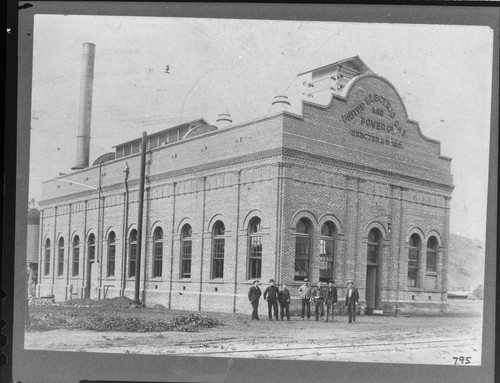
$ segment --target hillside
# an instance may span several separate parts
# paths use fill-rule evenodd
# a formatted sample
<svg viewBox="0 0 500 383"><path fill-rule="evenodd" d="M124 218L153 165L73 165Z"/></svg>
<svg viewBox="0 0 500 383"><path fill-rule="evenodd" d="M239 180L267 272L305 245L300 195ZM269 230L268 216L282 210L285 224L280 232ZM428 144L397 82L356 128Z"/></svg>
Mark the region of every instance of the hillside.
<svg viewBox="0 0 500 383"><path fill-rule="evenodd" d="M449 251L449 291L463 290L468 291L473 291L479 284L484 285L485 245L483 241L470 239L454 234L450 234Z"/></svg>

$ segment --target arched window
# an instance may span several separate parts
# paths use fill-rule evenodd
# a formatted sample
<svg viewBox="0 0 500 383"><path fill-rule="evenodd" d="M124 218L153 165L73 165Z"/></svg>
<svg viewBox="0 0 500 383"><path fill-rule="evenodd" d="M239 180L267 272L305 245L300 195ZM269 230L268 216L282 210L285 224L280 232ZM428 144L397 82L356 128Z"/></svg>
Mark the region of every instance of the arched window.
<svg viewBox="0 0 500 383"><path fill-rule="evenodd" d="M438 243L437 238L433 236L428 239L427 246L426 270L430 272L436 272L437 268L437 251Z"/></svg>
<svg viewBox="0 0 500 383"><path fill-rule="evenodd" d="M380 248L381 234L378 229L371 229L368 235L367 252L367 266L377 266L379 263Z"/></svg>
<svg viewBox="0 0 500 383"><path fill-rule="evenodd" d="M225 226L221 221L217 221L214 225L212 232L212 279L223 278L224 264L225 238L224 239L225 230Z"/></svg>
<svg viewBox="0 0 500 383"><path fill-rule="evenodd" d="M410 238L409 243L408 269L408 287L418 287L418 280L419 258L420 246L421 242L420 238L417 234L413 234Z"/></svg>
<svg viewBox="0 0 500 383"><path fill-rule="evenodd" d="M295 267L294 280L298 281L302 281L306 278L309 278L310 270L311 236L312 238L312 225L310 221L305 218L301 218L298 222L296 226L295 251Z"/></svg>
<svg viewBox="0 0 500 383"><path fill-rule="evenodd" d="M249 224L248 231L248 275L248 279L261 279L262 261L262 242L261 223L261 219L257 217L253 217Z"/></svg>
<svg viewBox="0 0 500 383"><path fill-rule="evenodd" d="M154 232L153 237L154 246L153 253L153 277L161 277L162 275L163 248L163 231L161 227L157 227Z"/></svg>
<svg viewBox="0 0 500 383"><path fill-rule="evenodd" d="M116 237L114 232L110 232L108 236L107 249L107 277L111 277L115 276L115 272L116 252Z"/></svg>
<svg viewBox="0 0 500 383"><path fill-rule="evenodd" d="M72 276L78 276L79 272L80 249L80 241L79 236L75 236L73 240L73 253L72 272Z"/></svg>
<svg viewBox="0 0 500 383"><path fill-rule="evenodd" d="M129 271L128 276L131 277L135 277L136 270L137 256L137 230L133 229L130 233L129 236Z"/></svg>
<svg viewBox="0 0 500 383"><path fill-rule="evenodd" d="M44 267L44 275L49 275L50 273L50 264L51 250L51 246L50 239L46 239L45 244L45 248Z"/></svg>
<svg viewBox="0 0 500 383"><path fill-rule="evenodd" d="M95 242L95 238L94 234L90 234L88 238L88 259L89 261L93 261L95 260L96 248Z"/></svg>
<svg viewBox="0 0 500 383"><path fill-rule="evenodd" d="M335 226L332 222L327 222L322 225L321 231L320 244L320 276L319 280L323 282L327 282L334 277L334 264L335 242L335 237L336 233Z"/></svg>
<svg viewBox="0 0 500 383"><path fill-rule="evenodd" d="M58 246L58 261L57 272L57 276L61 276L63 275L64 261L64 240L62 237L59 239Z"/></svg>
<svg viewBox="0 0 500 383"><path fill-rule="evenodd" d="M181 236L181 278L191 278L191 269L192 247L192 229L189 224L185 224L182 229Z"/></svg>

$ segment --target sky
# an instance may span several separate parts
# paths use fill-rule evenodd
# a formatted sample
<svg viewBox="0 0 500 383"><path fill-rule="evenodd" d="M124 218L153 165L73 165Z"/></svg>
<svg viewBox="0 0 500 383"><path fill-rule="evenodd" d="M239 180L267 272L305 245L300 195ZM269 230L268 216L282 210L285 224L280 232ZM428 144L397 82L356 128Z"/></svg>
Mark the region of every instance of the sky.
<svg viewBox="0 0 500 383"><path fill-rule="evenodd" d="M475 26L460 26L260 20L58 15L36 15L34 27L30 159L30 198L40 199L43 181L68 172L75 163L82 49L84 42L96 44L92 115L90 163L119 143L140 137L142 130L151 133L202 117L210 123L215 122L219 113L230 113L235 124L262 117L271 113L271 103L275 95L288 95L292 103L291 111L300 112L300 85L296 74L357 55L376 73L388 79L401 95L410 119L417 121L423 134L441 142L441 154L452 158L451 170L455 185L451 205L450 231L469 238L485 240L489 147L493 36L491 28ZM170 73L163 72L168 64Z"/></svg>

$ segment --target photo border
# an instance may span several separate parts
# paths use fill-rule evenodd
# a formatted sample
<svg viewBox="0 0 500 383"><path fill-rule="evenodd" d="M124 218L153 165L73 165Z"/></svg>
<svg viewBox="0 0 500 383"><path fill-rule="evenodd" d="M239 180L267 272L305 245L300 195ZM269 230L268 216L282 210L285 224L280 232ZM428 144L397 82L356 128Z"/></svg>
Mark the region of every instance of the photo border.
<svg viewBox="0 0 500 383"><path fill-rule="evenodd" d="M435 365L273 360L164 355L121 354L24 350L24 334L25 286L3 284L11 293L1 306L8 309L14 297L12 331L9 343L12 348L12 373L14 381L31 382L41 381L66 382L87 380L140 381L192 381L201 382L281 380L295 382L324 380L358 382L376 381L393 382L411 381L434 382L493 382L495 355L495 316L496 236L498 158L499 30L499 8L474 6L384 5L362 4L348 5L251 4L177 3L81 2L33 2L32 6L18 10L18 28L12 23L10 39L18 37L18 72L11 65L7 77L7 109L17 113L17 157L12 143L13 131L6 130L7 139L5 167L7 180L15 180L15 186L10 183L6 189L5 211L3 220L5 228L9 229L8 222L10 201L15 201L15 229L4 233L4 264L3 274L8 273L16 253L15 266L10 271L15 280L24 280L26 271L25 262L29 164L30 116L33 48L33 23L35 14L60 14L176 17L231 18L373 23L427 24L490 26L494 32L489 175L488 195L482 352L482 366L474 366ZM6 244L6 235L11 232L15 241ZM7 122L16 123L15 113L10 113ZM17 108L11 104L17 100ZM16 77L19 81L15 90Z"/></svg>

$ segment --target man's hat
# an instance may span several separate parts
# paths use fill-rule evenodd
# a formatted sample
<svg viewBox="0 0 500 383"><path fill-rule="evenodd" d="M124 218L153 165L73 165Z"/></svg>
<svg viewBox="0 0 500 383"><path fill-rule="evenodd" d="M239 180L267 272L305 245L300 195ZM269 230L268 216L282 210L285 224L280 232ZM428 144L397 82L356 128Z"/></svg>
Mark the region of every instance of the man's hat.
<svg viewBox="0 0 500 383"><path fill-rule="evenodd" d="M328 283L330 283L334 284L335 282L333 280L329 280Z"/></svg>
<svg viewBox="0 0 500 383"><path fill-rule="evenodd" d="M274 282L275 282L274 279L270 279L269 283Z"/></svg>
<svg viewBox="0 0 500 383"><path fill-rule="evenodd" d="M347 283L348 284L353 284L353 281L352 280L348 280Z"/></svg>
<svg viewBox="0 0 500 383"><path fill-rule="evenodd" d="M254 280L253 283L261 282L259 280Z"/></svg>
<svg viewBox="0 0 500 383"><path fill-rule="evenodd" d="M306 279L305 277L304 282L308 282L309 281L307 277Z"/></svg>

